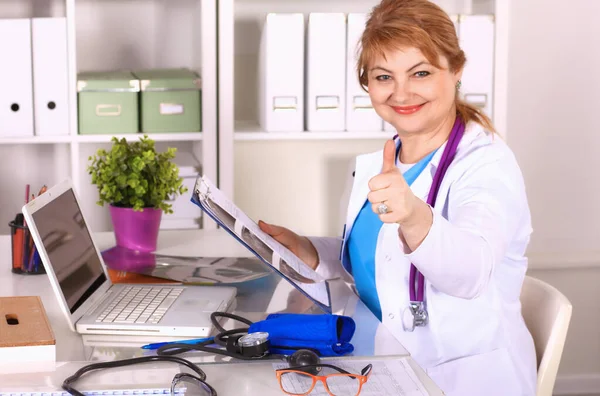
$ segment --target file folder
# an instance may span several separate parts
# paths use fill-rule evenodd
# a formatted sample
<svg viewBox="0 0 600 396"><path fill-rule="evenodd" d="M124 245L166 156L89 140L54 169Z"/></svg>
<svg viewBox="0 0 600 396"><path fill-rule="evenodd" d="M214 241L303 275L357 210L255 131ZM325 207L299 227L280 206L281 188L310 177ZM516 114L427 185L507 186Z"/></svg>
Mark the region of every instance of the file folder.
<svg viewBox="0 0 600 396"><path fill-rule="evenodd" d="M30 19L0 19L0 77L0 137L18 137L33 136L34 131L33 118L32 83L31 34L31 24Z"/></svg>
<svg viewBox="0 0 600 396"><path fill-rule="evenodd" d="M493 107L493 87L494 65L494 23L493 16L489 15L461 15L459 19L459 38L461 47L465 52L467 60L462 77L461 95L464 100L481 108L489 117L493 117L492 111Z"/></svg>
<svg viewBox="0 0 600 396"><path fill-rule="evenodd" d="M346 50L346 18L344 13L309 13L307 36L307 84L306 107L306 122L308 131L345 131L345 120Z"/></svg>
<svg viewBox="0 0 600 396"><path fill-rule="evenodd" d="M346 82L346 131L383 131L383 121L374 110L368 93L360 86L356 69L359 52L360 39L365 27L367 19L367 14L361 13L350 13L347 17L347 27Z"/></svg>
<svg viewBox="0 0 600 396"><path fill-rule="evenodd" d="M299 13L285 14L270 13L266 17L262 32L259 50L258 81L259 103L259 123L262 129L269 132L273 131L298 132L304 131L304 34L304 15Z"/></svg>
<svg viewBox="0 0 600 396"><path fill-rule="evenodd" d="M66 18L33 18L32 23L32 38L34 122L35 134L40 136L57 135L69 135L68 81L68 72L67 33Z"/></svg>

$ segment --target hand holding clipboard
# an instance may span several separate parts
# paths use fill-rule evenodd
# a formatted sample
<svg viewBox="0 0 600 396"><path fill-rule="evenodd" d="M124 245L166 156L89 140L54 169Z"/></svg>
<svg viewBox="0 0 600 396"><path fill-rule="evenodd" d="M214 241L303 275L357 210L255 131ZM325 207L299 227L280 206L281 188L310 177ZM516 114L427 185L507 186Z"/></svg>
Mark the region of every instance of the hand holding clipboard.
<svg viewBox="0 0 600 396"><path fill-rule="evenodd" d="M205 175L197 179L191 200L197 205L211 218L264 263L273 269L327 313L331 313L331 300L329 286L326 280L313 270L304 260L312 259L312 255L302 248L294 251L301 253L300 257L266 232L228 199Z"/></svg>

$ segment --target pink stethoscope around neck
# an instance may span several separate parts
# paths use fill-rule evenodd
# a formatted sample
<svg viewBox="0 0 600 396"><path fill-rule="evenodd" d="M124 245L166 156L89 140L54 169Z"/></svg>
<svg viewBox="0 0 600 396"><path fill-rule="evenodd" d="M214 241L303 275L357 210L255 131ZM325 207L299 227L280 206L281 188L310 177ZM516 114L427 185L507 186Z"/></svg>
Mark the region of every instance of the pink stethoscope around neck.
<svg viewBox="0 0 600 396"><path fill-rule="evenodd" d="M415 327L422 327L427 325L428 321L428 314L424 300L425 279L422 273L411 262L409 281L409 305L403 312L402 319L404 330L412 332ZM434 208L440 185L447 170L455 157L458 145L465 131L465 126L461 119L457 117L438 167L434 175L428 196L427 203ZM394 139L398 138L397 134Z"/></svg>

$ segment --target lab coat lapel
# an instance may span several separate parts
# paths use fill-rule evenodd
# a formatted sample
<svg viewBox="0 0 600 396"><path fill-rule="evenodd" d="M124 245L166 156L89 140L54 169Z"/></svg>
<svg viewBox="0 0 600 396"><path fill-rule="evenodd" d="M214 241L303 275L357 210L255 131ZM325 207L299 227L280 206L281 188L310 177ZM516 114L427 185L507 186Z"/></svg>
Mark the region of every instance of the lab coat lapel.
<svg viewBox="0 0 600 396"><path fill-rule="evenodd" d="M416 196L426 202L430 191L434 176L440 164L443 153L446 148L448 141L446 141L437 151L429 163L413 183L410 188ZM469 146L477 137L481 133L483 133L483 128L472 121L467 127L463 136L463 137L459 143L456 156L453 162L454 163L467 153L465 147Z"/></svg>
<svg viewBox="0 0 600 396"><path fill-rule="evenodd" d="M446 146L445 142L437 151L434 155L429 163L423 170L420 175L416 178L410 187L413 193L416 196L426 202L428 197L429 191L436 171L438 167L444 150Z"/></svg>

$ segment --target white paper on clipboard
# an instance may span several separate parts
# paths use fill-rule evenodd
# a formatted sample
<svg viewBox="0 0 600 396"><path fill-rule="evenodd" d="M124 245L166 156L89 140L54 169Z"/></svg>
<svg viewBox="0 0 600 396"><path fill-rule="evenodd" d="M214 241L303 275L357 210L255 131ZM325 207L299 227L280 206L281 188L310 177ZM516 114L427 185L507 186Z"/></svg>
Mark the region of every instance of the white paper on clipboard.
<svg viewBox="0 0 600 396"><path fill-rule="evenodd" d="M329 286L326 280L302 261L288 249L260 229L257 223L252 220L221 192L208 177L202 176L197 179L192 196L192 201L243 245L266 264L277 271L280 275L319 306L324 312L331 313L331 300Z"/></svg>

